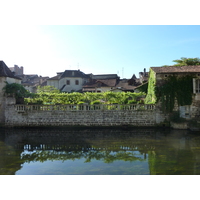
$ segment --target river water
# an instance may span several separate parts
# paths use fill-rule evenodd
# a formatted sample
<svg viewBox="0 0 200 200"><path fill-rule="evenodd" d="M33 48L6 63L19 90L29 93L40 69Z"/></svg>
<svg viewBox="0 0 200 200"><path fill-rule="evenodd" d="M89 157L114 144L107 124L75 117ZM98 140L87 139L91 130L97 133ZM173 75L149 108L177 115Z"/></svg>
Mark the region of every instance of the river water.
<svg viewBox="0 0 200 200"><path fill-rule="evenodd" d="M185 130L153 129L90 129L46 128L40 129L0 128L0 174L3 175L196 175L200 174L200 132L193 132Z"/></svg>

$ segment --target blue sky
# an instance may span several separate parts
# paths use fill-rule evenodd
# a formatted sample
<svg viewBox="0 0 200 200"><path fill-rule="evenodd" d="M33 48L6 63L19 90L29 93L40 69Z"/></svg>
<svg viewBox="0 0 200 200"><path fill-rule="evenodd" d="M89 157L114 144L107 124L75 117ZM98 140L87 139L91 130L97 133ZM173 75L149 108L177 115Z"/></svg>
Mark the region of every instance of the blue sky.
<svg viewBox="0 0 200 200"><path fill-rule="evenodd" d="M85 73L102 74L112 73L117 74L122 78L131 78L134 73L138 78L138 73L145 68L148 72L150 67L154 66L171 65L173 60L183 57L200 57L200 25L108 25L9 25L4 25L4 32L0 32L0 43L2 48L0 50L0 60L2 60L10 67L16 65L24 67L24 74L36 74L44 76L55 76L57 72L61 72L68 69L75 70L79 69Z"/></svg>

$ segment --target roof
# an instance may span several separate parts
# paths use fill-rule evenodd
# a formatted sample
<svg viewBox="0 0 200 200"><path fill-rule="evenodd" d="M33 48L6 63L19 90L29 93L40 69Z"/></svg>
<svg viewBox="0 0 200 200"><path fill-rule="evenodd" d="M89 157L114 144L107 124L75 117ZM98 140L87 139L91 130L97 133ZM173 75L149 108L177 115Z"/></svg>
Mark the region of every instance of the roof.
<svg viewBox="0 0 200 200"><path fill-rule="evenodd" d="M46 79L48 80L59 80L60 79L60 75L58 75L51 78Z"/></svg>
<svg viewBox="0 0 200 200"><path fill-rule="evenodd" d="M115 87L113 86L115 86L117 81L115 80L117 79L105 79L101 80L97 80L97 83L100 82L104 85L103 86Z"/></svg>
<svg viewBox="0 0 200 200"><path fill-rule="evenodd" d="M105 79L117 79L120 77L116 74L101 74L99 75L92 75L92 79L102 79L100 80Z"/></svg>
<svg viewBox="0 0 200 200"><path fill-rule="evenodd" d="M88 88L103 87L115 87L116 83L117 85L117 80L115 79L106 79L94 80L96 79L92 80L91 79L90 83L85 84L84 83L83 88L87 88L90 87ZM98 83L101 83L101 86L98 85Z"/></svg>
<svg viewBox="0 0 200 200"><path fill-rule="evenodd" d="M60 77L60 79L66 77L79 77L84 78L88 78L90 77L81 71L79 70L65 70Z"/></svg>
<svg viewBox="0 0 200 200"><path fill-rule="evenodd" d="M18 77L14 76L14 74L12 72L7 66L4 62L5 61L0 61L0 77L8 77L17 79L22 80Z"/></svg>
<svg viewBox="0 0 200 200"><path fill-rule="evenodd" d="M63 72L59 72L56 74L58 75L48 79L49 80L57 80L67 77L75 77L86 78L90 78L89 75L87 75L81 71L79 70L66 70Z"/></svg>
<svg viewBox="0 0 200 200"><path fill-rule="evenodd" d="M169 66L163 67L151 67L152 70L157 73L187 73L185 72L189 73L200 72L200 65L196 65L194 66L171 66L167 67Z"/></svg>
<svg viewBox="0 0 200 200"><path fill-rule="evenodd" d="M134 90L135 88L135 86L129 85L128 80L124 81L126 80L120 80L120 81L116 86L116 88L119 88L123 90Z"/></svg>

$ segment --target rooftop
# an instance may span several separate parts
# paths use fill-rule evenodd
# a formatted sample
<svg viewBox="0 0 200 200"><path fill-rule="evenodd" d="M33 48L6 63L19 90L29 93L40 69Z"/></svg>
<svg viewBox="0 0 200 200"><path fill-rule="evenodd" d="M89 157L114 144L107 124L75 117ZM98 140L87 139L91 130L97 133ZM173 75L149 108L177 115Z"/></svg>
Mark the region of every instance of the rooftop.
<svg viewBox="0 0 200 200"><path fill-rule="evenodd" d="M120 77L116 74L100 74L98 75L92 75L92 79L98 79L96 80L102 79L100 80L105 79L117 79Z"/></svg>
<svg viewBox="0 0 200 200"><path fill-rule="evenodd" d="M22 80L21 79L15 76L14 75L12 72L7 66L4 62L5 61L0 61L0 77L8 77L18 79Z"/></svg>
<svg viewBox="0 0 200 200"><path fill-rule="evenodd" d="M181 73L186 72L190 73L195 72L200 72L200 65L195 65L197 66L171 66L167 67L169 66L163 67L151 67L152 70L157 73Z"/></svg>
<svg viewBox="0 0 200 200"><path fill-rule="evenodd" d="M67 77L77 77L84 78L88 78L90 77L81 71L79 70L66 70L63 72L57 72L57 76L55 76L51 78L47 79L50 80L57 80Z"/></svg>
<svg viewBox="0 0 200 200"><path fill-rule="evenodd" d="M89 78L88 75L87 75L81 71L79 70L65 70L60 77L60 78L69 77L78 77L85 78Z"/></svg>

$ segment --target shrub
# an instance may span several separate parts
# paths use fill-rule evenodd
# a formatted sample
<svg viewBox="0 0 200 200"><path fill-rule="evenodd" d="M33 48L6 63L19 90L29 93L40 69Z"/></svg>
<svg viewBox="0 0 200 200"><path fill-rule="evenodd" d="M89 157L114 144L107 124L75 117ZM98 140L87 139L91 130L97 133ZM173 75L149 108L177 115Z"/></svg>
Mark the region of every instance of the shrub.
<svg viewBox="0 0 200 200"><path fill-rule="evenodd" d="M99 100L94 100L96 101L91 102L91 105L97 104L101 104L103 103Z"/></svg>

